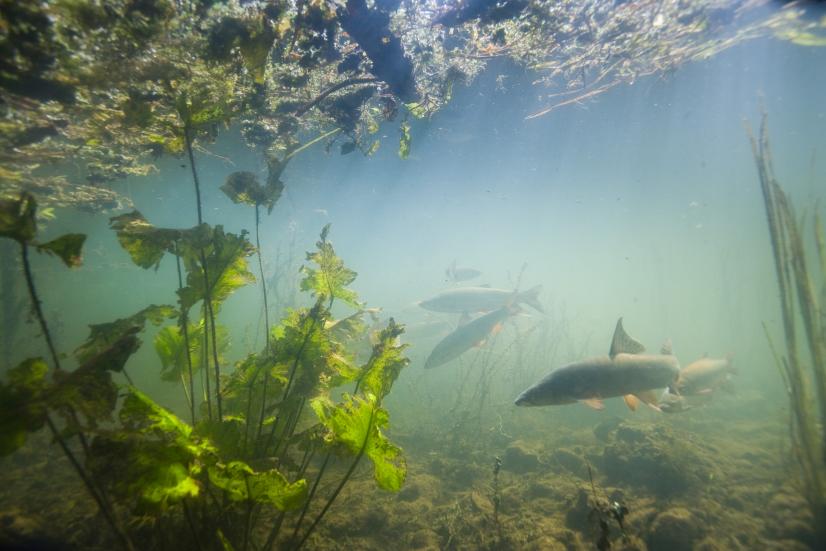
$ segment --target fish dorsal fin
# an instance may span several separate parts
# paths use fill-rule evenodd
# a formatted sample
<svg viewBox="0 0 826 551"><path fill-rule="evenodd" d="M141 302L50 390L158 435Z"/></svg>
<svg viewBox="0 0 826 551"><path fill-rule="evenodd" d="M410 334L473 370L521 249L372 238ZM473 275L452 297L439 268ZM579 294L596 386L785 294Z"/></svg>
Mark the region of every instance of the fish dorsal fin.
<svg viewBox="0 0 826 551"><path fill-rule="evenodd" d="M672 340L669 338L664 341L660 351L662 355L673 355L673 347Z"/></svg>
<svg viewBox="0 0 826 551"><path fill-rule="evenodd" d="M617 323L609 352L609 356L612 358L621 353L635 354L639 354L645 351L645 349L643 345L628 335L624 330L622 324L622 318L619 318Z"/></svg>

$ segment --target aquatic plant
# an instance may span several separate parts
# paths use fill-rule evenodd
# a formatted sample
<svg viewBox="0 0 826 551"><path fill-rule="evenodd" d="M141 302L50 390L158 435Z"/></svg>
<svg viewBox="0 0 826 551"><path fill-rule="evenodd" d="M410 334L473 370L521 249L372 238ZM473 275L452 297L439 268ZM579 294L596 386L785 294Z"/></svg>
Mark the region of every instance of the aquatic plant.
<svg viewBox="0 0 826 551"><path fill-rule="evenodd" d="M354 356L347 348L360 327L351 320L349 332L334 331L335 324L327 324L334 299L359 306L356 294L346 288L356 277L336 255L324 229L316 252L309 253L301 286L315 297L314 307L294 310L271 332L271 344L239 361L231 373L217 373L223 385L204 386L203 402L192 390L193 366L206 366L209 347L215 358L226 339L218 340L214 323L212 339L206 339L208 306L201 305L201 320L184 333L180 325L193 305L210 301L214 313L234 290L253 281L244 259L254 251L245 237L203 224L187 230L156 228L136 211L111 219L119 240L139 267L156 267L167 252L182 260L186 271L186 286L179 277L179 307L151 305L126 318L91 326L89 337L73 352L78 366L73 370L64 369L41 308L28 258L30 248L57 256L70 267L79 265L84 235L70 233L45 243L36 242L35 199L25 193L15 200L0 200L0 236L17 241L32 304L53 362L51 369L43 358L29 358L9 371L6 383L0 383L0 454L7 455L22 447L28 433L48 427L125 549L144 548L175 540L182 547L240 549L273 547L287 511L302 510L293 530L296 534L317 493L318 482L334 456L352 457L351 466L301 539L289 544L299 547L310 537L364 456L373 463L378 486L398 492L406 473L403 453L382 434L390 419L380 404L407 363L397 339L404 329L393 322L378 335L369 359L360 368L352 364ZM154 343L161 359L161 379L181 381L194 423L184 422L133 385L125 364L141 345L138 335L148 322L158 325L177 317L179 324L161 329ZM327 454L310 493L305 476L317 451ZM330 392L348 383L355 384L352 393L335 403ZM254 541L258 526L269 522L278 513L265 542ZM156 529L151 537L127 528L137 519ZM300 423L306 402L311 402L316 421L304 428ZM119 389L111 374L123 373L129 384ZM211 415L210 392L223 410ZM271 381L269 385L255 384L259 375ZM70 438L78 441L80 451L69 446ZM65 423L59 428L55 415Z"/></svg>
<svg viewBox="0 0 826 551"><path fill-rule="evenodd" d="M224 127L235 125L248 145L281 164L304 145L327 140L327 151L337 142L343 155L358 149L369 156L379 148L378 129L382 122L400 125L399 156L406 158L411 148L409 119L429 116L451 100L455 86L475 78L492 58L505 58L538 73L537 85L546 87L547 107L532 116L540 116L565 105L591 100L615 86L632 83L643 76L671 71L692 60L704 59L745 40L771 35L803 45L824 45L823 24L805 17L805 7L793 5L780 10L763 9L762 1L724 5L712 0L692 2L650 0L626 3L537 0L493 3L481 0L450 8L438 0L370 3L354 0L339 3L280 0L269 2L183 2L170 0L89 2L61 0L24 2L0 1L0 26L6 31L0 39L0 85L5 113L0 133L3 167L0 171L3 194L11 197L22 188L39 195L42 204L103 211L132 206L128 199L105 185L115 179L151 173L153 160L161 155L191 156L193 142L210 143ZM37 170L51 163L57 171Z"/></svg>
<svg viewBox="0 0 826 551"><path fill-rule="evenodd" d="M823 228L819 212L815 213L813 227L818 262L814 268L809 260L801 229L803 223L796 218L792 204L775 177L768 137L767 118L764 113L757 137L748 128L764 202L778 285L784 337L784 348L778 351L764 323L764 329L788 394L791 413L791 433L795 454L800 470L800 486L814 514L818 543L826 543L826 326L824 322L822 306L818 302L818 283L822 291L826 283L826 251ZM804 336L799 336L801 328Z"/></svg>

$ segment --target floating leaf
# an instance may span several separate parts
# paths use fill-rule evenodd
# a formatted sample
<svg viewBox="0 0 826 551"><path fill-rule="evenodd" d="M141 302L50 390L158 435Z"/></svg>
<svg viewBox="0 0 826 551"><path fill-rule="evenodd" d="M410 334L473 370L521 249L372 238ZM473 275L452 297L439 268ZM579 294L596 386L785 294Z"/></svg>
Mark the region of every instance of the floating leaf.
<svg viewBox="0 0 826 551"><path fill-rule="evenodd" d="M355 308L360 308L357 293L345 287L355 281L357 273L345 267L343 261L336 255L332 246L327 240L330 224L323 228L321 235L321 240L317 242L317 252L307 252L307 260L316 264L318 269L302 266L301 271L306 275L301 282L301 290L309 291L318 297L327 300L334 298L338 299Z"/></svg>
<svg viewBox="0 0 826 551"><path fill-rule="evenodd" d="M400 138L398 154L401 159L405 160L409 157L411 142L410 125L406 121L401 124L400 129Z"/></svg>
<svg viewBox="0 0 826 551"><path fill-rule="evenodd" d="M69 233L43 244L36 245L38 251L56 255L70 268L80 266L82 262L81 251L86 238L86 234L79 234Z"/></svg>
<svg viewBox="0 0 826 551"><path fill-rule="evenodd" d="M37 206L34 196L27 192L22 192L18 199L0 199L0 237L12 238L22 244L30 243L36 235L36 222L35 217Z"/></svg>
<svg viewBox="0 0 826 551"><path fill-rule="evenodd" d="M350 396L345 394L343 403L335 404L328 398L323 396L312 400L311 405L317 416L328 431L324 438L326 442L352 455L358 456L362 454L368 457L374 465L374 476L380 488L391 491L398 491L403 484L406 474L406 464L401 449L391 443L382 433L381 429L387 426L389 418L387 412L378 405L375 396L369 395L363 398Z"/></svg>
<svg viewBox="0 0 826 551"><path fill-rule="evenodd" d="M208 471L210 482L225 491L230 499L234 501L242 501L251 500L259 503L270 504L283 511L295 509L303 505L307 495L307 487L306 480L302 479L294 483L290 484L280 471L274 469L262 472L256 472L246 463L239 461L233 461L226 464L217 464L210 467Z"/></svg>
<svg viewBox="0 0 826 551"><path fill-rule="evenodd" d="M28 433L39 430L45 423L47 410L41 395L46 386L45 376L48 370L48 366L42 358L32 358L24 361L10 370L7 375L7 383L0 383L0 457L11 454L24 444Z"/></svg>

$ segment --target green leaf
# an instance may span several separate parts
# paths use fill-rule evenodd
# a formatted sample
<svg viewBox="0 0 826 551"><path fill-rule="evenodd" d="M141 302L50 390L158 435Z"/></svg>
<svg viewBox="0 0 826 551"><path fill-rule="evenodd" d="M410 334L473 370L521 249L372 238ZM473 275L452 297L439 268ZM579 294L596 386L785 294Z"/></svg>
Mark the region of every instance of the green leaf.
<svg viewBox="0 0 826 551"><path fill-rule="evenodd" d="M191 427L134 387L130 387L119 413L122 428L109 432L102 432L93 440L90 467L98 480L107 482L123 501L137 499L139 510L161 511L186 498L199 496L201 486L198 479L206 466L214 461L215 449L211 444L194 433Z"/></svg>
<svg viewBox="0 0 826 551"><path fill-rule="evenodd" d="M290 311L281 324L273 330L273 373L287 376L295 368L292 390L286 401L290 403L285 407L290 407L302 397L313 395L320 385L336 386L355 379L359 371L354 368L342 345L331 338L331 334L324 330L325 321L330 315L319 300L312 309Z"/></svg>
<svg viewBox="0 0 826 551"><path fill-rule="evenodd" d="M402 355L407 346L399 343L399 337L404 331L403 326L399 325L391 318L386 328L379 333L378 342L374 345L372 354L369 360L362 370L361 387L362 391L371 393L377 397L379 402L387 395L402 369L409 364L409 359Z"/></svg>
<svg viewBox="0 0 826 551"><path fill-rule="evenodd" d="M268 183L266 187L262 186L259 182L255 174L245 171L239 171L230 173L221 189L235 204L242 203L253 205L265 205L270 213L280 197L284 187L280 180L268 178Z"/></svg>
<svg viewBox="0 0 826 551"><path fill-rule="evenodd" d="M245 501L250 500L259 503L272 505L283 511L295 509L303 505L307 495L307 487L306 480L302 479L292 484L276 469L262 472L256 472L246 463L239 461L233 461L226 464L219 463L209 467L208 471L210 482L225 491L230 499L234 501Z"/></svg>
<svg viewBox="0 0 826 551"><path fill-rule="evenodd" d="M400 129L400 138L398 154L401 159L405 160L409 157L411 142L410 125L406 121L401 124Z"/></svg>
<svg viewBox="0 0 826 551"><path fill-rule="evenodd" d="M240 42L240 50L245 66L252 76L256 84L263 84L265 79L265 71L270 51L275 40L276 36L274 31L266 18L260 18L252 24L248 24L247 29L247 35L242 38Z"/></svg>
<svg viewBox="0 0 826 551"><path fill-rule="evenodd" d="M48 366L42 358L31 358L24 361L10 370L7 375L8 383L0 383L0 457L11 454L24 444L28 433L39 430L45 423L47 408L41 397L42 393L46 387L45 377L48 371Z"/></svg>
<svg viewBox="0 0 826 551"><path fill-rule="evenodd" d="M320 241L316 242L317 252L307 252L307 260L317 265L318 269L302 266L301 271L305 276L300 285L302 291L309 291L315 296L322 300L338 299L355 308L360 308L357 293L345 287L356 280L357 273L345 267L343 261L336 255L332 245L327 239L330 226L329 224L323 228Z"/></svg>
<svg viewBox="0 0 826 551"><path fill-rule="evenodd" d="M70 268L81 266L82 260L81 251L86 238L86 234L79 234L69 233L43 244L36 245L38 251L56 255Z"/></svg>
<svg viewBox="0 0 826 551"><path fill-rule="evenodd" d="M255 277L249 270L246 258L254 253L254 248L243 233L239 235L224 232L222 226L216 226L212 232L208 242L185 240L181 242L181 250L187 272L186 287L178 291L180 302L184 309L190 308L205 297L205 287L203 262L206 261L206 268L209 279L210 292L213 310L216 314L221 304L232 293L239 288L255 282Z"/></svg>
<svg viewBox="0 0 826 551"><path fill-rule="evenodd" d="M157 326L167 319L171 319L177 317L177 311L174 307L167 305L151 305L131 316L106 323L90 325L90 334L86 341L75 350L74 354L81 363L88 361L117 342L125 335L134 334L142 331L147 321Z"/></svg>
<svg viewBox="0 0 826 551"><path fill-rule="evenodd" d="M175 251L175 243L187 232L197 231L197 227L190 230L181 230L157 228L147 221L139 211L132 212L110 218L110 227L114 230L121 245L129 254L135 264L146 269L153 267L157 269L160 262L165 253Z"/></svg>
<svg viewBox="0 0 826 551"><path fill-rule="evenodd" d="M188 374L188 366L183 335L180 325L163 327L156 335L154 342L154 348L161 362L161 379L168 382L180 382L182 373ZM201 319L198 324L189 324L188 333L190 357L194 374L204 364L202 355L204 336L203 338L204 323ZM219 363L225 363L224 356L230 345L230 337L227 328L222 325L216 325L216 338L218 347Z"/></svg>
<svg viewBox="0 0 826 551"><path fill-rule="evenodd" d="M54 372L55 386L54 391L50 393L49 404L63 414L71 428L77 430L96 427L100 421L109 421L117 403L117 387L112 380L110 372L121 372L126 362L139 347L140 342L136 335L139 329L135 327L132 331L121 335L104 349L92 355L85 356L82 364L72 372L58 371ZM86 420L86 427L76 426L81 421ZM78 418L77 414L81 415L82 419Z"/></svg>
<svg viewBox="0 0 826 551"><path fill-rule="evenodd" d="M18 199L0 199L0 237L12 238L22 244L30 243L36 235L36 216L37 204L34 196L27 192L22 192Z"/></svg>
<svg viewBox="0 0 826 551"><path fill-rule="evenodd" d="M375 396L354 397L344 394L342 403L336 405L328 398L324 396L313 399L311 405L317 416L328 431L324 438L327 443L351 455L358 456L362 454L368 457L374 465L374 477L380 488L391 491L399 491L406 476L406 464L401 449L391 443L382 433L382 429L387 426L389 418L387 412L378 405Z"/></svg>

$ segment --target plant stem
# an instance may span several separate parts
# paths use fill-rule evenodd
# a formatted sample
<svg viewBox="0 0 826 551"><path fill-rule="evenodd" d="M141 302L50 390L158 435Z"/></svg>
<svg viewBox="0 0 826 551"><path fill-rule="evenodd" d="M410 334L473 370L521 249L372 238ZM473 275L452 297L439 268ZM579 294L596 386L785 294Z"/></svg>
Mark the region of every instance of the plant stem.
<svg viewBox="0 0 826 551"><path fill-rule="evenodd" d="M288 382L282 395L281 403L283 404L288 396L300 360L318 321L319 311L322 305L320 298L314 307L310 310L311 322L310 326L294 359L288 379ZM270 433L261 454L265 455L272 442L281 413L280 411L273 424L273 427Z"/></svg>
<svg viewBox="0 0 826 551"><path fill-rule="evenodd" d="M54 365L57 370L61 370L59 358L41 307L41 302L35 288L28 256L28 245L25 243L21 243L21 257L24 270L24 274L32 304L37 318L51 355Z"/></svg>
<svg viewBox="0 0 826 551"><path fill-rule="evenodd" d="M270 330L268 300L266 284L263 267L261 251L259 230L260 224L260 208L258 204L255 205L255 229L256 247L262 288L265 320L266 355L269 356L271 352ZM267 398L267 389L269 377L266 373L262 386L262 392L261 407L256 434L256 444L260 438L263 428ZM260 367L256 372L250 384L248 395L247 425L249 426L252 386L257 379L260 369ZM246 440L247 436L245 431L245 441L244 448L246 451Z"/></svg>
<svg viewBox="0 0 826 551"><path fill-rule="evenodd" d="M211 288L209 280L206 258L203 248L200 252L200 257L204 278L204 295L203 299L206 305L205 312L205 321L207 314L209 317L213 343L213 355L215 375L215 386L218 420L222 421L222 401L220 387L220 368L218 360L217 343L213 309L211 299ZM199 226L203 223L200 184L197 172L192 146L191 128L188 121L184 126L185 143L188 155L196 194L197 214ZM205 342L208 338L205 323Z"/></svg>
<svg viewBox="0 0 826 551"><path fill-rule="evenodd" d="M365 438L357 456L337 487L330 497L322 510L313 522L294 550L300 549L307 540L324 516L347 482L355 470L364 454L370 434L375 414L375 406L371 411L366 433Z"/></svg>
<svg viewBox="0 0 826 551"><path fill-rule="evenodd" d="M183 334L186 357L188 369L189 379L190 411L191 412L192 424L194 426L196 422L194 395L194 383L192 361L190 351L188 328L188 313L182 305L181 312L182 334ZM174 242L178 281L178 287L179 291L183 288L183 284L181 262L177 247L177 242Z"/></svg>
<svg viewBox="0 0 826 551"><path fill-rule="evenodd" d="M292 533L291 540L295 540L308 510L310 504L315 494L322 477L324 474L332 454L331 452L327 452L311 489L309 493L299 518Z"/></svg>
<svg viewBox="0 0 826 551"><path fill-rule="evenodd" d="M107 522L113 530L120 541L124 548L130 551L134 550L133 544L127 534L120 528L115 520L113 511L108 507L103 498L96 490L92 481L69 448L65 440L52 420L50 415L46 413L46 423L56 441L72 465L101 511Z"/></svg>
<svg viewBox="0 0 826 551"><path fill-rule="evenodd" d="M134 549L128 536L120 528L114 518L114 514L106 502L102 491L97 489L89 476L69 448L64 438L52 420L50 415L46 412L46 423L56 441L80 477L89 492L125 549L130 551ZM28 247L27 243L21 243L21 258L24 270L24 274L33 307L57 371L61 370L59 358L50 333L48 327L35 286L28 255ZM88 446L82 433L78 432L84 451L88 451ZM70 407L70 413L75 423L79 426L75 410Z"/></svg>

